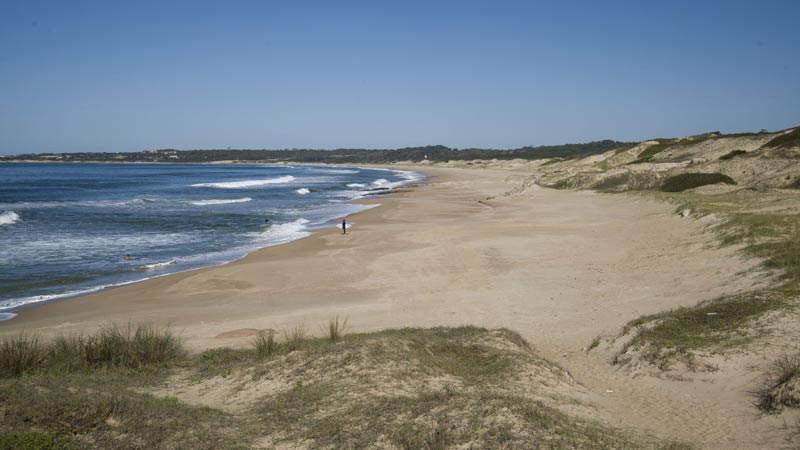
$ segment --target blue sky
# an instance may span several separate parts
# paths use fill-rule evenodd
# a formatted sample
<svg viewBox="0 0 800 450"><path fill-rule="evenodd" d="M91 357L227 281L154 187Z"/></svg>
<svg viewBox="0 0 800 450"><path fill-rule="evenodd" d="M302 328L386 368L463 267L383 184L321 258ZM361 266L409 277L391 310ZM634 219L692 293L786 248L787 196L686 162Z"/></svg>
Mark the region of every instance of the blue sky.
<svg viewBox="0 0 800 450"><path fill-rule="evenodd" d="M800 11L799 1L457 1L330 1L50 2L1 0L0 5L0 153L63 151L130 151L161 148L385 148L437 144L459 147L507 148L605 139L636 140L713 131L734 132L782 129L800 124Z"/></svg>

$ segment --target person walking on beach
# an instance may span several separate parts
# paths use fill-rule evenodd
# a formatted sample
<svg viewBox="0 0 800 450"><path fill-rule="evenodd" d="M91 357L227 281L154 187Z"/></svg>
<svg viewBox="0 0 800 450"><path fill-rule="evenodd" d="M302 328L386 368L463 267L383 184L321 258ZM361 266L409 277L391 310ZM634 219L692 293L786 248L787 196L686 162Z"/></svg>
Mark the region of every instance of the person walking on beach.
<svg viewBox="0 0 800 450"><path fill-rule="evenodd" d="M343 218L341 228L342 226L342 230L343 234L346 234L346 220L347 219Z"/></svg>

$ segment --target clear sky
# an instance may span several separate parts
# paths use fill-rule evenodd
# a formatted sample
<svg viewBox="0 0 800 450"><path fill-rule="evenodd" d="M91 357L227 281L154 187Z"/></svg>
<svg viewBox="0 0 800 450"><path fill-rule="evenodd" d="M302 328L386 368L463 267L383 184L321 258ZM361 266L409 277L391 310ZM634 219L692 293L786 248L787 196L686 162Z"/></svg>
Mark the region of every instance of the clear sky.
<svg viewBox="0 0 800 450"><path fill-rule="evenodd" d="M800 1L436 1L167 1L0 1L0 153L63 151L129 151L163 148L388 148L434 144L456 147L504 148L606 139L637 140L713 131L734 132L783 129L800 123Z"/></svg>

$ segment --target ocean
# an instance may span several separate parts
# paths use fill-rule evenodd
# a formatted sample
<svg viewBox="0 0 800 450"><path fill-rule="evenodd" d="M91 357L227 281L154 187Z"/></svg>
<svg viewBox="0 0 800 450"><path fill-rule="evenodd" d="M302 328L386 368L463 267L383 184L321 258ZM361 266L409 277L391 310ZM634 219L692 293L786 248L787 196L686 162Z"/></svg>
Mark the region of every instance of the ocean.
<svg viewBox="0 0 800 450"><path fill-rule="evenodd" d="M340 226L340 218L373 207L350 202L421 181L425 177L415 172L373 168L270 165L42 164L0 164L0 320L12 319L15 310L36 303L79 295L172 273L234 261L257 249L296 240L322 228Z"/></svg>

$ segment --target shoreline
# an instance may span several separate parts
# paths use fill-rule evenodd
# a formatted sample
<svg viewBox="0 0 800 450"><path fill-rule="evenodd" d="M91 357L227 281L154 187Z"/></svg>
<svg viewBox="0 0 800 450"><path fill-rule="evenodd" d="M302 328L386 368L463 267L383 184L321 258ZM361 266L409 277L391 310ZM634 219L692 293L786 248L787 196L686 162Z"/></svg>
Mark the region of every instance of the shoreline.
<svg viewBox="0 0 800 450"><path fill-rule="evenodd" d="M136 291L138 286L146 290L150 285L161 286L209 271L242 263L247 263L250 259L263 257L262 253L287 246L292 247L279 253L291 253L295 247L304 249L315 245L300 242L333 234L340 234L339 225L311 230L309 235L287 242L262 247L249 252L234 260L218 264L188 269L183 271L163 274L139 280L125 282L112 286L102 287L86 292L25 304L14 309L0 312L0 336L6 334L10 328L17 328L23 322L38 322L43 321L48 324L59 320L59 312L64 310L71 317L73 310L71 302L89 298L86 305L102 307L103 298L120 289ZM353 167L395 171L411 171L420 174L422 178L396 188L374 194L367 198L350 201L346 204L371 205L375 206L348 216L355 225L363 225L370 221L368 213L377 209L391 207L387 201L396 195L411 193L418 186L434 179L436 176L417 167L388 165L360 166L332 164L300 164L295 165L346 167ZM123 164L175 164L173 163L120 163ZM52 327L45 324L39 331L44 331ZM88 312L91 308L87 309L82 307L79 312ZM27 329L22 324L22 330ZM210 163L196 163L205 165Z"/></svg>
<svg viewBox="0 0 800 450"><path fill-rule="evenodd" d="M308 235L286 242L275 243L249 250L234 259L184 269L174 272L168 272L142 278L82 288L68 289L63 293L39 296L49 298L31 301L4 309L0 309L0 334L5 323L16 318L24 311L57 302L66 301L91 295L99 294L115 289L156 279L205 269L209 269L235 263L255 253L273 247L287 244L310 237L317 233L330 229L339 229L337 222L341 217L330 219L331 226L320 225L307 231ZM397 187L371 193L364 198L357 198L343 203L349 205L376 205L342 217L355 217L362 213L381 205L373 200L378 200L395 193L405 191L429 179L431 175L409 168L395 168L389 165L361 166L332 164L301 164L267 164L276 166L289 165L302 165L312 167L349 167L363 169L384 170L398 173L403 172L412 172L418 175ZM30 161L34 163L68 163L105 164L114 162ZM118 164L172 164L176 163L134 162L126 162ZM24 296L17 299L9 299L17 301L36 297L36 296ZM214 163L178 163L176 164L190 164L206 165ZM252 163L256 165L265 165L262 163Z"/></svg>

